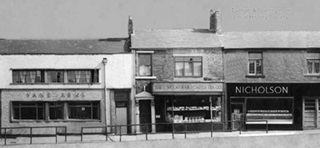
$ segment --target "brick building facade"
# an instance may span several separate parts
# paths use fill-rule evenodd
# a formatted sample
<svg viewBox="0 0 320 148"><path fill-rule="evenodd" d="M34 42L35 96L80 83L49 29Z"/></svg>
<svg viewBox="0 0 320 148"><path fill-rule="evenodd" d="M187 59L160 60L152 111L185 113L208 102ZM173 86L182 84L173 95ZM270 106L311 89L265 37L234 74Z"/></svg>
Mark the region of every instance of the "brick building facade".
<svg viewBox="0 0 320 148"><path fill-rule="evenodd" d="M241 120L246 120L246 128L264 128L267 120L271 129L297 129L314 128L319 127L318 110L318 105L320 82L319 72L315 72L317 68L310 61L319 59L319 42L315 41L317 37L317 33L307 32L284 32L271 31L269 32L227 32L222 36L224 47L224 70L227 93L228 120L234 120L237 115L242 116ZM281 93L281 89L287 90Z"/></svg>

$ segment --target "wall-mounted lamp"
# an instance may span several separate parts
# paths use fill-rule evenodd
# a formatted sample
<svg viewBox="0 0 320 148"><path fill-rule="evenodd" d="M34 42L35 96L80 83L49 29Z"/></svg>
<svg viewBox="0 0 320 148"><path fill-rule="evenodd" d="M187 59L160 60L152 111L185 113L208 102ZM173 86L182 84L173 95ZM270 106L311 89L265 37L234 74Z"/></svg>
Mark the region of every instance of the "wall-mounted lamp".
<svg viewBox="0 0 320 148"><path fill-rule="evenodd" d="M102 62L104 63L102 64L107 64L107 60L108 62L107 58L103 58Z"/></svg>

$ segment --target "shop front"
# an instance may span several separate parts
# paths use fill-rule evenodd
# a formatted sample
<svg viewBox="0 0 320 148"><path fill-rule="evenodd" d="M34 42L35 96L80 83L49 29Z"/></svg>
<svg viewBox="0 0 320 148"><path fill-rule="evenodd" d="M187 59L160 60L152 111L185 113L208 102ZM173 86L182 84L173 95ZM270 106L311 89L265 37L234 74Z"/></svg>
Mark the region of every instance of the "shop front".
<svg viewBox="0 0 320 148"><path fill-rule="evenodd" d="M175 130L176 131L181 131L185 130L186 125L188 131L194 131L209 130L212 128L215 130L222 130L222 116L223 112L222 108L223 88L223 83L212 83L190 82L159 82L157 83L153 83L153 94L155 98L155 114L157 126L157 132L162 132Z"/></svg>
<svg viewBox="0 0 320 148"><path fill-rule="evenodd" d="M319 88L319 84L311 83L300 84L294 83L227 83L227 92L228 120L238 121L243 121L242 124L243 128L251 129L260 128L265 128L267 123L269 125L269 129L281 130L282 129L302 129L306 125L315 127L317 124L317 120L315 115L318 104L316 104L319 93L316 88ZM238 123L230 124L229 128L236 129L240 126L240 122Z"/></svg>

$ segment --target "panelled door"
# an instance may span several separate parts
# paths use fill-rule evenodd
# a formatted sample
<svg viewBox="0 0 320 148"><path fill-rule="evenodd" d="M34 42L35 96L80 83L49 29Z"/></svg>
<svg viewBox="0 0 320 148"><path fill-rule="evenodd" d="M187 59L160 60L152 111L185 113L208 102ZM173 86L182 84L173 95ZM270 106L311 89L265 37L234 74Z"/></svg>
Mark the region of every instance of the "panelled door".
<svg viewBox="0 0 320 148"><path fill-rule="evenodd" d="M319 98L304 98L303 101L303 128L306 129L315 128L319 128L320 118L319 100Z"/></svg>

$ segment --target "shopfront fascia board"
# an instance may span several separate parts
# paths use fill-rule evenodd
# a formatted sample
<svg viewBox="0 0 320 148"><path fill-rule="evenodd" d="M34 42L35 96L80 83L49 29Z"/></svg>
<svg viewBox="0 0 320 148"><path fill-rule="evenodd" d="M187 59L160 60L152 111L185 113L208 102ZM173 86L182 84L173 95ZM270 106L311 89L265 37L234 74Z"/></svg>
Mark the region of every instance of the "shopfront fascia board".
<svg viewBox="0 0 320 148"><path fill-rule="evenodd" d="M160 82L156 83L153 83L152 87L153 89L153 94L162 95L187 95L185 94L194 95L215 95L220 94L220 96L223 92L223 83L210 83L192 82Z"/></svg>

